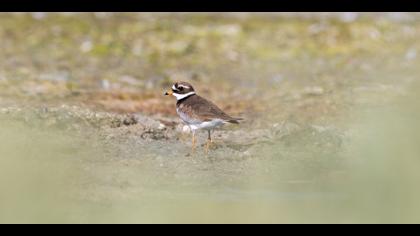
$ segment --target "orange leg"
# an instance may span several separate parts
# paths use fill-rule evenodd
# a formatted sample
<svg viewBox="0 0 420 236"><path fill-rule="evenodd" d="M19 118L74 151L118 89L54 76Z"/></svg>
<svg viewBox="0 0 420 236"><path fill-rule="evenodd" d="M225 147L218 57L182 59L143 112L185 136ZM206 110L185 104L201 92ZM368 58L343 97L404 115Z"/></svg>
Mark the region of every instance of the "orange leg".
<svg viewBox="0 0 420 236"><path fill-rule="evenodd" d="M211 136L211 132L212 131L208 130L208 137L206 145L206 149L205 150L206 154L208 154L209 150L210 147L213 141L212 142Z"/></svg>
<svg viewBox="0 0 420 236"><path fill-rule="evenodd" d="M192 152L194 153L195 152L196 140L195 133L193 130L192 135Z"/></svg>

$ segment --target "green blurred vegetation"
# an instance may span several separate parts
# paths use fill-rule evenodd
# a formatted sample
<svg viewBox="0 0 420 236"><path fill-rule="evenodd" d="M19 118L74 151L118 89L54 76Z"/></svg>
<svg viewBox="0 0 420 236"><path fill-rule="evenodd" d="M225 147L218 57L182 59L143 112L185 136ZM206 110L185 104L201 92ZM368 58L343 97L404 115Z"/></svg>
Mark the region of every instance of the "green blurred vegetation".
<svg viewBox="0 0 420 236"><path fill-rule="evenodd" d="M310 18L275 15L250 14L240 17L230 14L133 14L129 13L101 14L44 14L0 14L1 56L0 85L2 97L22 98L24 103L41 102L48 104L74 103L92 106L96 109L104 109L109 111L175 114L170 101L161 97L161 92L175 80L186 80L195 84L200 93L210 97L230 112L237 113L245 110L253 113L267 109L256 104L269 103L282 108L272 113L278 119L287 119L293 114L305 121L310 118L305 110L309 106L330 116L347 109L340 108L354 103L352 89L372 85L403 84L416 73L419 30L417 21L398 21L378 16L363 15L349 22L333 18L314 17ZM327 94L328 98L307 98L302 96L318 94ZM216 83L223 93L213 88Z"/></svg>

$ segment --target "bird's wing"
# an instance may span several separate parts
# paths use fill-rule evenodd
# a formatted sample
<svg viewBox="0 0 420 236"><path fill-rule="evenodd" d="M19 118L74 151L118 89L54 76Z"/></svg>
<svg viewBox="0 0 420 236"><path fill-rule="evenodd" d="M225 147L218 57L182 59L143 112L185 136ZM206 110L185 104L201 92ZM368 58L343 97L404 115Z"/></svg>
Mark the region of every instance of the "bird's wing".
<svg viewBox="0 0 420 236"><path fill-rule="evenodd" d="M197 102L195 103L190 104L193 108L194 112L193 116L198 119L206 121L209 121L215 119L221 119L229 122L233 121L237 120L236 119L228 115L224 112L216 105L210 101L206 100L206 99L199 96L197 96Z"/></svg>

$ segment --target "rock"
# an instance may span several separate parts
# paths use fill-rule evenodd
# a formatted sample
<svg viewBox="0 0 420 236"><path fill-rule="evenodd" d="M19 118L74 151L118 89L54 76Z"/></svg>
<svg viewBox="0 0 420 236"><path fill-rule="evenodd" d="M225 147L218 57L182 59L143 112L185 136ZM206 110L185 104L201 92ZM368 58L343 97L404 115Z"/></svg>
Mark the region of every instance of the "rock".
<svg viewBox="0 0 420 236"><path fill-rule="evenodd" d="M132 125L133 125L137 124L137 120L134 116L130 115L132 116L125 117L123 120L123 124L127 126Z"/></svg>
<svg viewBox="0 0 420 236"><path fill-rule="evenodd" d="M159 140L168 139L168 137L161 131L153 129L147 129L139 136L143 139L148 139Z"/></svg>
<svg viewBox="0 0 420 236"><path fill-rule="evenodd" d="M110 90L111 86L110 82L107 80L101 80L101 88L105 90Z"/></svg>
<svg viewBox="0 0 420 236"><path fill-rule="evenodd" d="M166 127L165 125L161 123L158 128L159 130L163 130L167 128Z"/></svg>
<svg viewBox="0 0 420 236"><path fill-rule="evenodd" d="M183 125L182 130L183 133L191 133L191 128L190 130L189 126L185 125Z"/></svg>

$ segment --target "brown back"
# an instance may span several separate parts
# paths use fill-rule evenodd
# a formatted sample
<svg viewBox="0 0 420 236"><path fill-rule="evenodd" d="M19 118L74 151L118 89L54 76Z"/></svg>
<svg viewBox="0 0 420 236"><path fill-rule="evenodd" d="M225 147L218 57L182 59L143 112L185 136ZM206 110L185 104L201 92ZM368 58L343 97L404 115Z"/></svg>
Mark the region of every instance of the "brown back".
<svg viewBox="0 0 420 236"><path fill-rule="evenodd" d="M190 114L191 118L204 121L209 121L217 118L233 123L238 123L236 119L228 115L224 112L216 105L210 101L198 95L193 95L177 102L177 107L182 110Z"/></svg>

